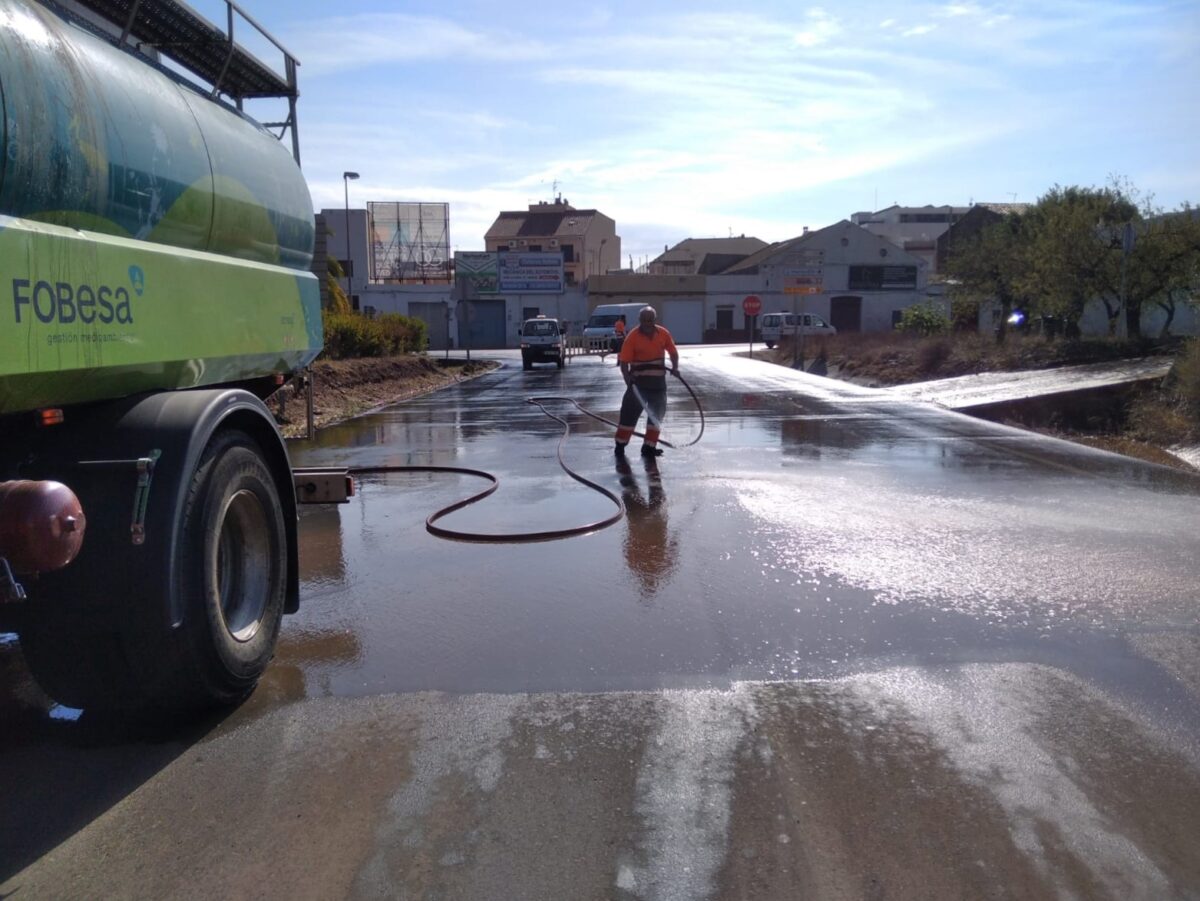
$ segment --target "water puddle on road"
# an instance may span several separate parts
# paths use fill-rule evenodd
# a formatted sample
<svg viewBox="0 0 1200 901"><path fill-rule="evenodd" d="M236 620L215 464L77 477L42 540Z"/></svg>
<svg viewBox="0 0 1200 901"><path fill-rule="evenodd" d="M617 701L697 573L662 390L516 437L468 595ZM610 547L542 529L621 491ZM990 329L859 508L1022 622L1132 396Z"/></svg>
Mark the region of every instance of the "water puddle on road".
<svg viewBox="0 0 1200 901"><path fill-rule="evenodd" d="M613 461L609 431L576 415L567 461L622 496L628 515L615 527L580 538L536 544L485 545L443 541L424 531L425 516L478 488L469 478L409 474L366 477L359 496L343 508L305 509L300 525L304 607L285 623L280 656L302 671L306 690L319 695L427 689L474 691L596 690L730 684L733 679L829 677L907 660L1068 658L1097 632L1110 638L1123 621L1156 612L1181 625L1190 614L1178 605L1189 570L1173 564L1178 549L1169 537L1195 498L1155 494L1157 487L1096 478L1111 461L1089 472L1057 464L1052 449L1027 449L1019 432L868 396L839 401L781 392L730 392L698 380L709 417L702 445L665 454L654 468L633 453L625 465ZM358 420L300 454L315 463L460 465L494 471L503 483L496 495L447 519L455 527L501 532L557 528L605 516L608 502L567 479L554 459L558 428L493 376L480 381L473 396L462 388ZM288 645L318 636L353 635L353 652L311 661ZM1117 530L1103 527L1113 491L1125 491L1133 511ZM668 418L676 436L696 434L695 411L675 400ZM1071 588L1079 559L1099 561L1093 581ZM1148 586L1133 558L1162 560L1157 582ZM609 411L615 401L589 383L588 403Z"/></svg>

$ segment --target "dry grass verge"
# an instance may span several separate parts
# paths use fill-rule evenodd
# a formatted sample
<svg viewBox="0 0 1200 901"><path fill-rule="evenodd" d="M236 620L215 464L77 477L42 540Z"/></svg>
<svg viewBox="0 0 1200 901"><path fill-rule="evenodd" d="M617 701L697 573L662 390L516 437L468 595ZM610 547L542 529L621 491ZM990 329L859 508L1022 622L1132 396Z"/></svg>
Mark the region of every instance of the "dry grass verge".
<svg viewBox="0 0 1200 901"><path fill-rule="evenodd" d="M841 334L825 338L807 338L805 344L806 362L823 359L829 375L862 384L888 386L995 371L1013 371L1108 361L1166 353L1179 347L1179 342L1168 343L1101 338L1067 341L1048 339L1041 336L1013 334L1001 345L988 335L964 334L922 337L896 332L883 333ZM794 354L789 340L784 342L767 357L782 364L790 364Z"/></svg>
<svg viewBox="0 0 1200 901"><path fill-rule="evenodd" d="M495 368L496 364L489 361L435 360L423 354L390 357L341 360L320 360L313 365L315 393L315 418L318 429L384 405L398 402L483 373ZM269 399L268 404L278 416L280 394L286 395L285 413L280 422L281 431L288 438L302 437L305 432L305 402L302 394L293 394L289 388Z"/></svg>

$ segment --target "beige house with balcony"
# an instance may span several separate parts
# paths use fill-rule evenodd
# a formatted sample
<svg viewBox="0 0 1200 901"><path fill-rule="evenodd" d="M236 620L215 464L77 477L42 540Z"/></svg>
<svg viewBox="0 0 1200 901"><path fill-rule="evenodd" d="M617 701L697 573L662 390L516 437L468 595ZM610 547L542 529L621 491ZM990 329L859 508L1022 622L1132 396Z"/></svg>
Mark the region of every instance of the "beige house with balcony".
<svg viewBox="0 0 1200 901"><path fill-rule="evenodd" d="M615 220L594 209L576 209L559 196L555 201L531 204L526 211L502 211L485 235L485 247L488 252L559 252L563 254L565 283L569 286L581 284L591 276L605 273L620 266L621 248L620 237L615 233Z"/></svg>

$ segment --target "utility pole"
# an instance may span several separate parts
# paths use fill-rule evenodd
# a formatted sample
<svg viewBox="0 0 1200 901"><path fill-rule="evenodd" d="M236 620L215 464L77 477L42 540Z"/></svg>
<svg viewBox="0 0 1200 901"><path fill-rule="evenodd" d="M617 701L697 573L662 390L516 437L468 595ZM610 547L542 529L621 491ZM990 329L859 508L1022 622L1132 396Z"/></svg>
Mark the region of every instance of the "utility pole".
<svg viewBox="0 0 1200 901"><path fill-rule="evenodd" d="M1127 260L1133 248L1135 239L1133 226L1130 221L1124 224L1122 239L1122 249L1120 273L1119 306L1117 328L1117 336L1121 338L1128 338L1128 314L1126 308L1126 300Z"/></svg>
<svg viewBox="0 0 1200 901"><path fill-rule="evenodd" d="M346 255L345 259L348 264L347 279L347 297L353 309L353 295L352 282L353 262L350 251L350 233L348 194L348 181L359 179L359 173L346 170L343 174L344 186L344 226Z"/></svg>

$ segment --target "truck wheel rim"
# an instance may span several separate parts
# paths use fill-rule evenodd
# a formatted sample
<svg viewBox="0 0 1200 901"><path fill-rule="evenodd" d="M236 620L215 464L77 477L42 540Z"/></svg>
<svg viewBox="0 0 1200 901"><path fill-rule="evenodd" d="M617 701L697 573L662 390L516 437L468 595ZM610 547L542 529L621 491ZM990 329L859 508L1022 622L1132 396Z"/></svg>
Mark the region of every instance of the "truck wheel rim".
<svg viewBox="0 0 1200 901"><path fill-rule="evenodd" d="M226 505L221 521L216 551L216 582L222 619L230 635L239 642L249 641L257 632L267 605L270 576L270 543L266 513L257 495L247 490L240 490L231 497Z"/></svg>

